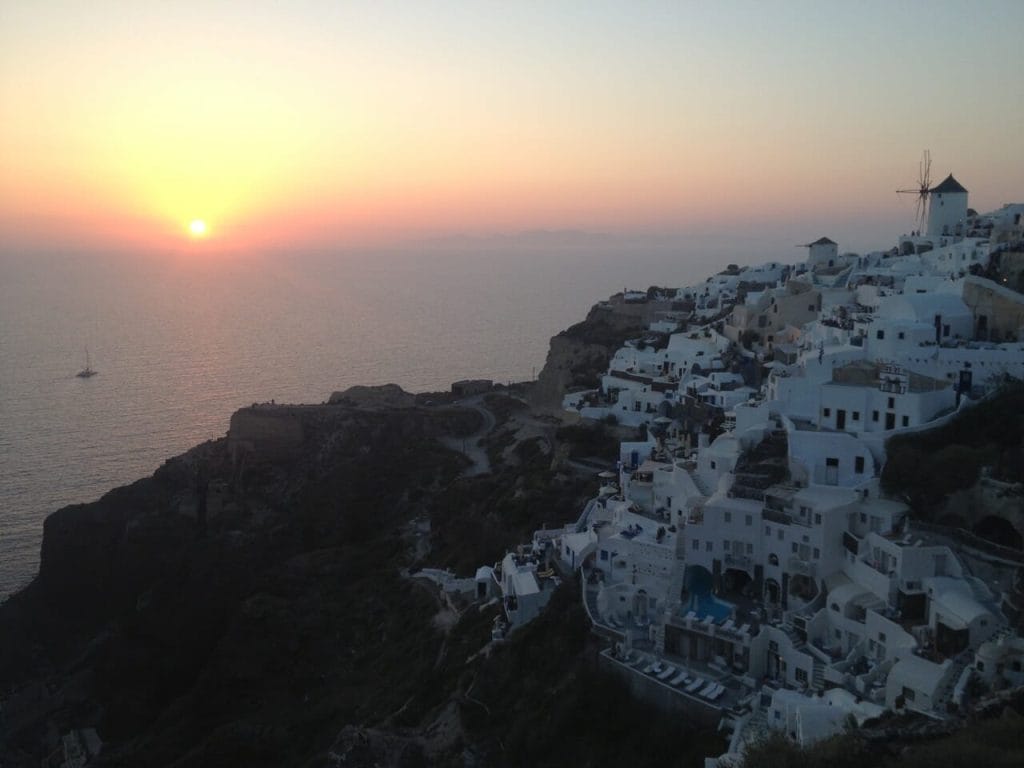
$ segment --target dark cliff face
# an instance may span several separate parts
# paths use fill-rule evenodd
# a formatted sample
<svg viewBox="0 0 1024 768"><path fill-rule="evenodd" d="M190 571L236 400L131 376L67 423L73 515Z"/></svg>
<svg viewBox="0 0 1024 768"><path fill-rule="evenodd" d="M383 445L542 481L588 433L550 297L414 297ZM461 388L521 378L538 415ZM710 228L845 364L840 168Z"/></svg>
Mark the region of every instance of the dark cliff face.
<svg viewBox="0 0 1024 768"><path fill-rule="evenodd" d="M530 401L536 408L559 409L565 392L599 386L601 377L607 370L610 359L626 340L642 335L648 322L657 310L668 308L661 301L635 305L617 300L613 302L603 302L591 308L586 319L552 337L544 366L530 395Z"/></svg>
<svg viewBox="0 0 1024 768"><path fill-rule="evenodd" d="M472 411L328 407L263 411L259 417L301 423L302 440L286 455L275 442L274 461L261 461L258 439L233 458L227 440L209 443L167 463L154 476L108 494L95 504L72 506L53 513L46 521L40 575L28 588L0 607L0 695L5 696L4 717L0 718L0 763L34 765L52 738L74 727L95 727L106 743L100 765L239 764L298 765L330 744L341 724L382 716L400 707L441 643L429 620L437 608L429 594L398 574L408 548L403 525L422 510L422 496L451 483L465 461L436 442L439 436L464 434L475 429L480 416ZM382 690L373 670L404 669L405 679L389 679Z"/></svg>

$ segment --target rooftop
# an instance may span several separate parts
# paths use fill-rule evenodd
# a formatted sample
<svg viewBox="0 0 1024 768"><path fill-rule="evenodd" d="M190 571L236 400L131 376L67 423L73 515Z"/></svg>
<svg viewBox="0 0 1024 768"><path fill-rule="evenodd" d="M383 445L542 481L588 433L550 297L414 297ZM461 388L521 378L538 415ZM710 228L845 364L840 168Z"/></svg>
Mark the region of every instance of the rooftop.
<svg viewBox="0 0 1024 768"><path fill-rule="evenodd" d="M956 181L952 174L950 174L938 185L929 190L930 193L968 193L967 189L963 187L960 183Z"/></svg>

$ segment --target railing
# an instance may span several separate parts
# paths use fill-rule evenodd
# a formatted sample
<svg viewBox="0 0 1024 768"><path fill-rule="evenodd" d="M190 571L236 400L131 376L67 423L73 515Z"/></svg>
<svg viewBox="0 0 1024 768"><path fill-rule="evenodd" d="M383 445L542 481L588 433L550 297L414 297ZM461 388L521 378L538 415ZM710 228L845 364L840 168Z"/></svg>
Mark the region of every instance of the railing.
<svg viewBox="0 0 1024 768"><path fill-rule="evenodd" d="M802 559L796 556L790 556L788 563L790 571L809 577L813 577L816 570L816 563Z"/></svg>
<svg viewBox="0 0 1024 768"><path fill-rule="evenodd" d="M766 521L787 525L799 525L805 527L812 527L810 521L787 513L776 510L766 506L762 510L762 518Z"/></svg>
<svg viewBox="0 0 1024 768"><path fill-rule="evenodd" d="M731 565L743 568L750 568L752 563L752 558L748 556L742 555L727 554L724 558L725 565Z"/></svg>
<svg viewBox="0 0 1024 768"><path fill-rule="evenodd" d="M792 518L789 514L766 507L762 511L762 518L766 521L788 525L792 523Z"/></svg>

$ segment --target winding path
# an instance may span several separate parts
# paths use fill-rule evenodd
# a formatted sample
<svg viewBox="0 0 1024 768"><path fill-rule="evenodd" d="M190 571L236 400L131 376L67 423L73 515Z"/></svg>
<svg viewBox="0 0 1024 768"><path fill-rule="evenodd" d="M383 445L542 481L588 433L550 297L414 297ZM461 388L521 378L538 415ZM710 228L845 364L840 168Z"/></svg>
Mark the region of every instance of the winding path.
<svg viewBox="0 0 1024 768"><path fill-rule="evenodd" d="M490 473L492 468L486 451L479 442L494 429L496 422L494 415L483 405L483 396L479 395L457 401L454 406L471 409L480 414L482 419L481 427L475 432L464 437L450 437L442 439L446 446L462 453L472 462L472 466L468 468L462 473L462 477L472 477Z"/></svg>

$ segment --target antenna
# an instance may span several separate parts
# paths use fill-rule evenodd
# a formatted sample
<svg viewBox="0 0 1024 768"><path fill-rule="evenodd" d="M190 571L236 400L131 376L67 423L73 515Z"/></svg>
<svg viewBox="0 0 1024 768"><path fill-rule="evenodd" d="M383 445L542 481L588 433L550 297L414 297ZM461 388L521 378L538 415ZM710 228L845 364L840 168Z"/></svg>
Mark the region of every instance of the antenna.
<svg viewBox="0 0 1024 768"><path fill-rule="evenodd" d="M922 158L919 163L918 188L896 190L901 194L917 194L916 209L916 218L919 230L923 228L927 216L930 188L930 168L931 164L930 151L926 149L923 153Z"/></svg>

